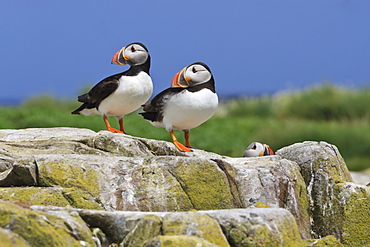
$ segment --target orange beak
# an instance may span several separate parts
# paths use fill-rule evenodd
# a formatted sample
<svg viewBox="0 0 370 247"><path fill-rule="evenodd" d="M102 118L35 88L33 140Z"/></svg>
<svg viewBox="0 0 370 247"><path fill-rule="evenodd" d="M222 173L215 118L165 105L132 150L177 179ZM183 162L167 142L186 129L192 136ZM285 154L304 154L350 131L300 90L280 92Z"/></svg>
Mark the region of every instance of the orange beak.
<svg viewBox="0 0 370 247"><path fill-rule="evenodd" d="M268 146L268 150L270 155L274 155L275 154L273 150L269 147Z"/></svg>
<svg viewBox="0 0 370 247"><path fill-rule="evenodd" d="M186 70L186 68L185 68L176 73L176 74L173 78L171 82L171 87L173 88L178 87L185 88L189 86L188 81L191 79L187 77L184 77L184 74Z"/></svg>
<svg viewBox="0 0 370 247"><path fill-rule="evenodd" d="M130 58L124 55L124 51L126 47L124 47L120 49L120 50L116 52L112 59L111 64L125 65L127 64L126 60L127 60Z"/></svg>
<svg viewBox="0 0 370 247"><path fill-rule="evenodd" d="M264 145L266 150L265 149L265 154L267 150L267 155L274 155L275 154L273 150L267 145L266 144Z"/></svg>

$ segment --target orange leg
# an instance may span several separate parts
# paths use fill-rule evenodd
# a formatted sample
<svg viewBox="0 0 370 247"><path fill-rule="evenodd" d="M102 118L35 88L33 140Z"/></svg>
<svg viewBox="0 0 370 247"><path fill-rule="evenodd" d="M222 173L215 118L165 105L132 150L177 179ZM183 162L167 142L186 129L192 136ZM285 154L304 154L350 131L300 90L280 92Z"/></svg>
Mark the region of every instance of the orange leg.
<svg viewBox="0 0 370 247"><path fill-rule="evenodd" d="M103 117L103 119L104 121L108 130L109 131L115 133L123 133L122 131L112 128L109 123L108 118L105 114Z"/></svg>
<svg viewBox="0 0 370 247"><path fill-rule="evenodd" d="M191 147L190 142L190 131L188 130L186 131L184 131L184 135L186 143L185 146L190 148Z"/></svg>
<svg viewBox="0 0 370 247"><path fill-rule="evenodd" d="M192 150L184 145L177 141L177 139L174 134L173 130L169 131L170 134L173 142L174 144L180 151L185 152L192 152Z"/></svg>
<svg viewBox="0 0 370 247"><path fill-rule="evenodd" d="M120 131L123 131L121 132L125 134L123 122L123 118L121 118L120 120L119 118Z"/></svg>

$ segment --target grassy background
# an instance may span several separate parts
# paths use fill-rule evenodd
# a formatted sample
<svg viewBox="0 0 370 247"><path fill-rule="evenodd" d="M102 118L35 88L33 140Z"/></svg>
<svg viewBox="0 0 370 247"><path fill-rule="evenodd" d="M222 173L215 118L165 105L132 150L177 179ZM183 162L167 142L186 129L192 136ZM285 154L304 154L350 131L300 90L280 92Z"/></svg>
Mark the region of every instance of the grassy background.
<svg viewBox="0 0 370 247"><path fill-rule="evenodd" d="M222 100L215 116L205 123L191 131L191 140L193 146L224 155L235 157L240 157L249 143L256 141L267 143L275 150L294 143L309 140L330 142L338 147L347 164L351 170L362 170L370 167L370 88L362 88L358 90L336 87L328 83L299 91L290 91L272 96L267 96ZM50 96L38 96L23 102L20 106L8 107L0 107L0 129L11 129L47 127L74 127L87 128L98 131L106 128L100 116L88 116L73 115L69 113L80 105L76 100L58 100ZM125 129L128 134L141 137L170 141L170 135L163 129L159 129L152 126L136 113L125 116ZM109 119L113 126L118 127L117 121L113 117ZM183 135L181 131L176 133L179 140L183 142Z"/></svg>

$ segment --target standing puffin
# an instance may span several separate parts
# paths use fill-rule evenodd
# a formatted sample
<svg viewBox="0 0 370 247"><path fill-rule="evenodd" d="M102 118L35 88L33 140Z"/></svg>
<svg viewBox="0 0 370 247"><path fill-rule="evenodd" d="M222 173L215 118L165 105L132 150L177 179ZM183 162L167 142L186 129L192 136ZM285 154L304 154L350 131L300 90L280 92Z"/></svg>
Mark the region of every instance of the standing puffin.
<svg viewBox="0 0 370 247"><path fill-rule="evenodd" d="M79 108L72 112L72 114L93 115L102 115L105 123L108 130L114 133L125 133L123 122L123 116L137 110L140 106L148 101L152 94L153 86L151 78L149 74L150 64L150 56L146 47L140 43L131 43L118 51L112 59L112 64L125 65L127 64L131 66L127 71L107 77L94 86L89 92L78 97L78 101L83 103ZM111 127L108 120L108 116L115 116L118 121L120 126L120 131Z"/></svg>
<svg viewBox="0 0 370 247"><path fill-rule="evenodd" d="M249 145L248 146L245 151L243 157L256 157L260 156L273 155L275 154L273 150L266 144L265 144L258 142L254 142Z"/></svg>
<svg viewBox="0 0 370 247"><path fill-rule="evenodd" d="M173 143L180 151L187 152L193 152L190 148L190 135L189 130L198 126L212 117L216 110L218 105L218 98L215 89L215 84L213 76L208 66L200 61L187 66L176 74L172 80L171 87L163 91L154 97L150 103L143 105L144 113L139 113L155 127L163 127L170 133ZM174 134L174 130L183 130L186 142L185 145L178 142Z"/></svg>

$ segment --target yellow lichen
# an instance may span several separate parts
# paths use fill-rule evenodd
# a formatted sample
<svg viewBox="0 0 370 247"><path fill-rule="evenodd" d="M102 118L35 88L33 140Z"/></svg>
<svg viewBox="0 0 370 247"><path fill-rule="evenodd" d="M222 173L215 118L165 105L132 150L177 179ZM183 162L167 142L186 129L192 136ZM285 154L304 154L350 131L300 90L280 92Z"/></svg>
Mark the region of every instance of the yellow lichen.
<svg viewBox="0 0 370 247"><path fill-rule="evenodd" d="M255 207L262 208L269 208L271 207L266 204L262 202L256 202L255 205Z"/></svg>

